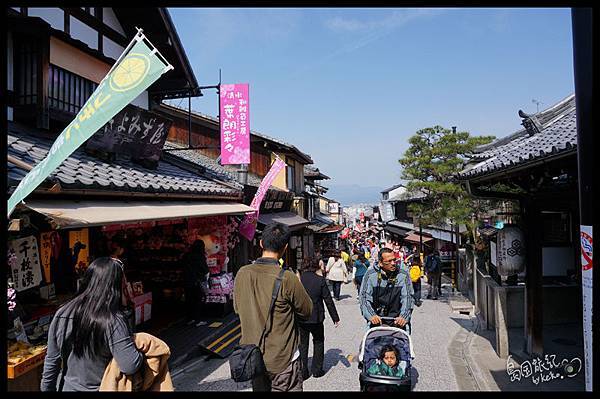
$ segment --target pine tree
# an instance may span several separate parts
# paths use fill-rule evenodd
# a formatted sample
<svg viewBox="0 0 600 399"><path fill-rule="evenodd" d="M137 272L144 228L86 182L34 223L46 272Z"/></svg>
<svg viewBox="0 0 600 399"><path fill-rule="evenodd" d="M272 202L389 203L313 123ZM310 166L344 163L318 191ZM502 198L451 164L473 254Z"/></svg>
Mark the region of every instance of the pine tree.
<svg viewBox="0 0 600 399"><path fill-rule="evenodd" d="M455 223L472 223L474 212L483 205L476 203L456 178L458 174L464 167L465 161L477 146L489 143L493 140L494 136L472 136L467 132L458 132L438 126L418 130L409 140L410 147L399 161L403 168L402 177L408 181L407 186L408 192L426 194L421 201L409 204L409 209L423 225L431 225L442 224L448 221Z"/></svg>

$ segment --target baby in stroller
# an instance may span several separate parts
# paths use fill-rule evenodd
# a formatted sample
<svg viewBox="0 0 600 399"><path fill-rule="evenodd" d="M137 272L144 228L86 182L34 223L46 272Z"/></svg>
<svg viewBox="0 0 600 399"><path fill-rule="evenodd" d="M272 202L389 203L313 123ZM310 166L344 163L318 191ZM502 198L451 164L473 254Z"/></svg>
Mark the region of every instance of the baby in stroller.
<svg viewBox="0 0 600 399"><path fill-rule="evenodd" d="M412 390L411 365L414 355L410 335L401 328L390 326L376 326L369 329L363 338L359 353L359 368L361 372L359 376L361 391L385 391Z"/></svg>
<svg viewBox="0 0 600 399"><path fill-rule="evenodd" d="M399 351L393 346L388 344L383 346L380 353L379 358L374 361L367 371L368 375L377 375L399 377L403 377L406 371L407 361L400 361Z"/></svg>

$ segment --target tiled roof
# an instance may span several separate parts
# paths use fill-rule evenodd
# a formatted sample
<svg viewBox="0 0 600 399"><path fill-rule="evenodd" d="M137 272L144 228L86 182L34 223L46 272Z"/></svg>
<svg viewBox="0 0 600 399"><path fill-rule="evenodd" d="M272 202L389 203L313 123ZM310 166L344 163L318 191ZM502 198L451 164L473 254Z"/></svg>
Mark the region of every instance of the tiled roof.
<svg viewBox="0 0 600 399"><path fill-rule="evenodd" d="M402 184L399 184L395 185L380 192L382 193L382 194L390 192L400 187L401 187L405 186Z"/></svg>
<svg viewBox="0 0 600 399"><path fill-rule="evenodd" d="M237 181L237 167L230 165L221 165L216 160L198 152L193 150L180 151L174 150L167 153L203 167L216 178L237 185L241 188L243 188ZM259 187L261 183L262 178L255 174L248 172L248 186ZM164 145L165 149L185 148L185 146L168 141ZM270 189L278 191L284 191L272 185Z"/></svg>
<svg viewBox="0 0 600 399"><path fill-rule="evenodd" d="M563 152L572 151L576 148L577 142L575 96L571 95L547 110L543 111L535 116L540 127L539 132L528 132L525 128L509 136L497 140L487 145L479 147L472 160L459 175L463 179L474 177L497 171L509 169L536 160L549 157Z"/></svg>
<svg viewBox="0 0 600 399"><path fill-rule="evenodd" d="M156 170L150 170L129 161L119 160L109 163L88 155L84 152L83 148L79 148L60 165L50 176L58 180L64 189L93 189L117 192L174 193L181 194L224 196L229 197L239 197L240 191L182 169L167 162L161 161ZM36 165L45 157L53 143L53 139L40 137L27 127L13 123L9 123L8 140L8 154L32 166ZM27 172L8 162L8 173L9 185L17 185Z"/></svg>
<svg viewBox="0 0 600 399"><path fill-rule="evenodd" d="M330 177L324 174L317 168L310 165L304 165L304 174L305 178L319 178L315 180L328 180L331 178Z"/></svg>
<svg viewBox="0 0 600 399"><path fill-rule="evenodd" d="M312 158L307 154L301 151L293 145L277 138L272 137L254 130L251 130L251 135L280 145L290 150L306 160L309 164L313 164ZM198 112L193 110L191 113L194 116L208 120L218 125L219 123L219 119L209 115ZM162 103L161 106L166 109L171 109L180 112L186 112L187 114L188 110L174 105L169 103Z"/></svg>
<svg viewBox="0 0 600 399"><path fill-rule="evenodd" d="M410 191L406 191L393 197L387 200L389 202L395 202L408 201L425 198L428 197L426 196L428 195L421 191L416 191L408 192Z"/></svg>

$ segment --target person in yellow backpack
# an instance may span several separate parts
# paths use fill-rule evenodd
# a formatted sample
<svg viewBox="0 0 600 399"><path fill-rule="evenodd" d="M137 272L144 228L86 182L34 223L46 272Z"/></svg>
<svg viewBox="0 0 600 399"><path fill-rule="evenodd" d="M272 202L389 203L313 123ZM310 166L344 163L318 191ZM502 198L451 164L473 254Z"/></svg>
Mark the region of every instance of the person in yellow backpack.
<svg viewBox="0 0 600 399"><path fill-rule="evenodd" d="M409 274L412 282L414 294L413 293L414 303L417 306L421 306L422 303L421 298L421 280L422 272L421 268L420 259L418 256L412 256L411 261L411 266L409 270Z"/></svg>

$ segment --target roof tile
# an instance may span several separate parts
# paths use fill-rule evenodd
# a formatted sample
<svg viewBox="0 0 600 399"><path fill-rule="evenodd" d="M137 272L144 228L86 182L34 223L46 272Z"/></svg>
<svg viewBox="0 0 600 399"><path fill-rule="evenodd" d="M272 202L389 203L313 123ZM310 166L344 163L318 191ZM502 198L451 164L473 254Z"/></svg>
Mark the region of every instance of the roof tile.
<svg viewBox="0 0 600 399"><path fill-rule="evenodd" d="M241 190L232 188L180 168L165 161L160 162L156 170L150 170L126 160L120 160L110 163L91 157L81 148L72 153L51 175L59 179L65 189L90 188L103 188L118 191L159 192L202 194L212 194L222 196L238 197ZM8 141L8 153L16 158L33 166L40 162L46 155L52 144L52 139L44 138L44 134L38 134L36 130L13 122L9 122ZM8 174L13 184L19 181L25 176L25 172L8 163Z"/></svg>

